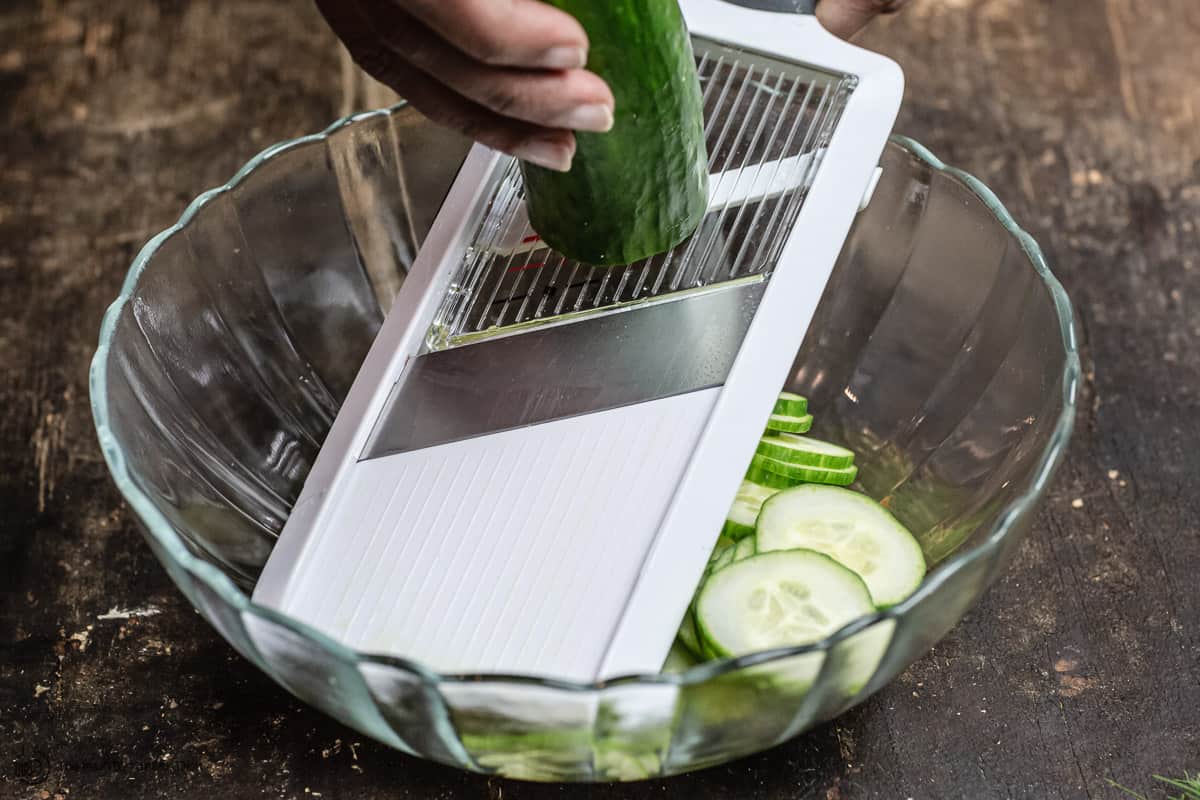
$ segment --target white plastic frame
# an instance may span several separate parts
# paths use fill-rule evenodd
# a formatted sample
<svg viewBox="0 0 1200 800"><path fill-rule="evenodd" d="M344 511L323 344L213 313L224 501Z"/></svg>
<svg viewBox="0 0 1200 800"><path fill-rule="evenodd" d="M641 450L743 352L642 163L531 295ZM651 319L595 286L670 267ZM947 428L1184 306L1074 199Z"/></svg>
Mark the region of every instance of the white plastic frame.
<svg viewBox="0 0 1200 800"><path fill-rule="evenodd" d="M818 69L855 76L858 81L831 136L828 147L733 366L628 603L599 674L609 676L645 671L648 653L665 653L671 641L662 634L678 625L691 599L688 593L661 590L681 581L660 581L660 575L687 575L694 587L703 572L710 550L772 409L776 395L787 376L875 169L903 97L904 76L896 62L838 39L823 29L814 17L753 10L715 0L681 0L691 33L728 45L804 63ZM713 532L711 540L695 535L705 529Z"/></svg>
<svg viewBox="0 0 1200 800"><path fill-rule="evenodd" d="M691 33L733 47L804 63L817 69L854 76L858 81L846 104L724 388L720 393L594 677L656 670L666 654L769 413L797 352L894 122L903 92L903 74L894 62L837 39L822 29L813 17L757 11L715 0L680 0ZM256 587L254 601L286 612L302 589L292 578L302 571L312 536L331 530L331 516L390 393L409 360L421 352L425 335L500 177L505 157L478 145L471 150L379 334L364 361Z"/></svg>

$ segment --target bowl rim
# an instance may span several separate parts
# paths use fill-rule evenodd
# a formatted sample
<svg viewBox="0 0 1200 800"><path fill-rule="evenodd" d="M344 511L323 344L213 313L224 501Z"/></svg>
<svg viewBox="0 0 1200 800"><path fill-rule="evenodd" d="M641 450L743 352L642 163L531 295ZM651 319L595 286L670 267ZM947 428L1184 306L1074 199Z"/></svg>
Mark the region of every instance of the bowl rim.
<svg viewBox="0 0 1200 800"><path fill-rule="evenodd" d="M337 120L322 131L270 145L244 164L228 182L197 195L174 224L153 236L141 249L129 268L119 293L103 317L98 346L89 366L89 390L94 422L104 459L118 490L150 535L180 567L240 613L256 615L318 645L339 661L357 666L364 663L404 669L430 683L515 683L573 692L592 692L618 686L657 684L688 686L703 683L728 673L813 652L826 651L869 627L904 616L960 571L996 550L1036 505L1062 461L1074 426L1081 369L1072 305L1061 283L1050 270L1040 246L1016 221L995 194L975 176L945 163L927 148L909 137L893 134L888 144L899 146L935 172L945 174L975 194L1019 244L1054 302L1066 359L1060 379L1063 404L1037 468L1021 492L1007 504L993 522L991 531L980 541L950 555L909 598L896 605L855 620L818 642L764 651L728 659L703 662L680 673L632 674L594 682L580 682L541 676L498 673L442 674L407 658L355 651L299 620L257 604L215 565L192 553L161 512L131 478L121 446L110 428L107 389L107 361L119 316L131 298L141 276L165 242L183 231L212 200L235 189L266 163L293 149L322 144L337 132L368 120L395 116L409 107L402 101L386 108L352 114Z"/></svg>

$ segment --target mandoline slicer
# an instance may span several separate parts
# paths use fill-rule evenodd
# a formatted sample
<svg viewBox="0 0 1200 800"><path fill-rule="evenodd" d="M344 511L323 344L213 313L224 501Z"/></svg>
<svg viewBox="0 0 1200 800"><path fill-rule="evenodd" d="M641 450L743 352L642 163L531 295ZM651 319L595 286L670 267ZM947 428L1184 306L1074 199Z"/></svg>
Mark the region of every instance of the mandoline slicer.
<svg viewBox="0 0 1200 800"><path fill-rule="evenodd" d="M542 245L525 220L520 172L514 160L478 146L471 150L344 403L254 593L255 602L300 619L353 649L409 658L444 673L540 674L583 682L660 668L854 218L879 179L876 165L901 101L903 77L895 63L829 36L811 16L756 11L716 0L682 0L701 76L711 177L709 210L696 234L671 252L625 267L594 268L572 262Z"/></svg>

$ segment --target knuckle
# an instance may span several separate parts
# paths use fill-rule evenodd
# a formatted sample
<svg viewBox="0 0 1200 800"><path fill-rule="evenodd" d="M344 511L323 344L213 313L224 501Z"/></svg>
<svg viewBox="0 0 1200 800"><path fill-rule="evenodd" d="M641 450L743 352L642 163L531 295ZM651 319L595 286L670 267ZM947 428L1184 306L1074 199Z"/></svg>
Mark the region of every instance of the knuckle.
<svg viewBox="0 0 1200 800"><path fill-rule="evenodd" d="M501 80L490 83L481 93L481 104L493 111L504 116L508 116L525 105L525 97L518 87L511 82Z"/></svg>
<svg viewBox="0 0 1200 800"><path fill-rule="evenodd" d="M495 66L503 65L508 61L509 55L508 51L502 42L489 35L479 35L468 38L464 45L469 55L486 65Z"/></svg>

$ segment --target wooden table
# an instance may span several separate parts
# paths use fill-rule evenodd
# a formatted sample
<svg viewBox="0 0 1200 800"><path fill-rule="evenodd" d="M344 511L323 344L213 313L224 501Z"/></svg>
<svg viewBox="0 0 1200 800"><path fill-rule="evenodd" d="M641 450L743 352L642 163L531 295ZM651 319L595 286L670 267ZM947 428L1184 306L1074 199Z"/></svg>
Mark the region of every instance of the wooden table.
<svg viewBox="0 0 1200 800"><path fill-rule="evenodd" d="M1087 376L1075 445L1033 532L1006 576L939 646L882 693L834 723L758 757L667 782L573 790L489 780L398 755L300 705L236 655L183 601L140 539L99 458L88 407L86 372L103 311L141 242L172 221L191 197L224 179L265 144L322 128L345 104L335 45L306 3L271 1L7 0L0 11L0 796L20 798L381 797L968 798L1118 798L1107 778L1148 791L1152 774L1200 770L1200 311L1200 3L1195 0L917 0L909 11L874 27L867 42L899 59L909 75L909 96L899 128L990 183L1038 239L1079 307Z"/></svg>

